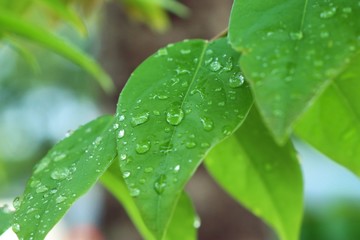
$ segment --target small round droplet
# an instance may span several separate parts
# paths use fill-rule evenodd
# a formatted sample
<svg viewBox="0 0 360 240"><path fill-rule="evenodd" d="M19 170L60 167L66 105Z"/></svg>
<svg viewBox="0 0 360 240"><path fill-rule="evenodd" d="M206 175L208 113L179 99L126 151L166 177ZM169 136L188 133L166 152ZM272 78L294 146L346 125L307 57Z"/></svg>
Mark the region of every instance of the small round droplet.
<svg viewBox="0 0 360 240"><path fill-rule="evenodd" d="M196 216L194 220L193 226L195 226L193 227L197 229L200 228L201 224L201 220L200 220L199 216Z"/></svg>
<svg viewBox="0 0 360 240"><path fill-rule="evenodd" d="M150 173L154 170L153 169L152 167L148 167L144 169L144 172L146 173Z"/></svg>
<svg viewBox="0 0 360 240"><path fill-rule="evenodd" d="M226 136L227 136L231 135L232 131L230 127L228 126L224 126L222 130L223 130L223 134Z"/></svg>
<svg viewBox="0 0 360 240"><path fill-rule="evenodd" d="M130 177L131 173L132 172L126 171L123 173L123 178L125 179L129 177Z"/></svg>
<svg viewBox="0 0 360 240"><path fill-rule="evenodd" d="M335 15L337 8L335 7L331 7L333 8L330 8L320 13L320 17L324 19L330 18Z"/></svg>
<svg viewBox="0 0 360 240"><path fill-rule="evenodd" d="M237 88L243 85L245 81L245 77L239 72L234 74L229 78L229 86L232 88Z"/></svg>
<svg viewBox="0 0 360 240"><path fill-rule="evenodd" d="M57 169L52 172L51 174L51 178L55 180L61 180L67 178L70 174L70 170L67 168L60 168L62 169Z"/></svg>
<svg viewBox="0 0 360 240"><path fill-rule="evenodd" d="M212 120L206 117L201 117L200 120L203 126L203 129L206 131L210 131L214 128L214 124Z"/></svg>
<svg viewBox="0 0 360 240"><path fill-rule="evenodd" d="M113 126L113 129L116 130L119 128L119 124L117 123L116 122Z"/></svg>
<svg viewBox="0 0 360 240"><path fill-rule="evenodd" d="M57 197L55 201L56 201L56 204L59 204L63 202L68 198L66 197L61 195Z"/></svg>
<svg viewBox="0 0 360 240"><path fill-rule="evenodd" d="M181 166L180 165L176 165L174 168L174 172L176 173L180 171Z"/></svg>
<svg viewBox="0 0 360 240"><path fill-rule="evenodd" d="M184 117L184 111L179 107L181 106L173 106L167 111L166 118L167 122L171 125L175 125L173 126L179 125L182 121Z"/></svg>
<svg viewBox="0 0 360 240"><path fill-rule="evenodd" d="M125 133L125 130L123 129L121 129L118 134L118 138L120 139L124 137Z"/></svg>
<svg viewBox="0 0 360 240"><path fill-rule="evenodd" d="M186 142L185 146L187 147L185 148L191 149L196 147L196 143L192 141L188 142Z"/></svg>
<svg viewBox="0 0 360 240"><path fill-rule="evenodd" d="M136 188L131 188L130 191L130 196L132 197L136 197L140 195L140 190Z"/></svg>
<svg viewBox="0 0 360 240"><path fill-rule="evenodd" d="M149 112L146 112L142 113L133 117L132 116L131 123L133 127L143 124L149 120Z"/></svg>
<svg viewBox="0 0 360 240"><path fill-rule="evenodd" d="M303 34L300 30L300 32L291 32L290 34L290 38L293 40L301 40L303 38Z"/></svg>
<svg viewBox="0 0 360 240"><path fill-rule="evenodd" d="M146 140L145 140L143 141L142 141L136 144L136 149L135 149L138 154L143 154L149 151L151 146L151 142Z"/></svg>
<svg viewBox="0 0 360 240"><path fill-rule="evenodd" d="M47 191L49 189L44 185L39 186L36 190L36 193L42 193Z"/></svg>
<svg viewBox="0 0 360 240"><path fill-rule="evenodd" d="M210 70L214 72L215 72L219 71L222 67L222 66L218 60L217 57L215 60L210 63Z"/></svg>
<svg viewBox="0 0 360 240"><path fill-rule="evenodd" d="M126 160L127 159L127 155L125 154L120 154L120 160Z"/></svg>
<svg viewBox="0 0 360 240"><path fill-rule="evenodd" d="M19 232L21 228L19 224L18 223L14 223L12 226L12 230L16 233L18 233Z"/></svg>
<svg viewBox="0 0 360 240"><path fill-rule="evenodd" d="M155 182L154 184L154 188L157 193L157 194L161 195L164 191L167 185L166 182L166 175L162 174Z"/></svg>

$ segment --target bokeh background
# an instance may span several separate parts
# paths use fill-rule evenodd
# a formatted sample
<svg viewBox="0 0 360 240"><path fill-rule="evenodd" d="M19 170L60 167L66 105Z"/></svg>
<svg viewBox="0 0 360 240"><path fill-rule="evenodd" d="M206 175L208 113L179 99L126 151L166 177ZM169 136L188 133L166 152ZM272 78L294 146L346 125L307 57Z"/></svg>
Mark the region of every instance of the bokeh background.
<svg viewBox="0 0 360 240"><path fill-rule="evenodd" d="M231 0L184 0L180 1L189 8L190 13L186 18L170 15L171 25L167 30L160 32L129 18L128 9L121 4L109 1L105 3L87 19L86 24L89 31L88 37L84 38L66 24L57 23L54 27L57 33L96 58L113 79L116 88L113 94L105 94L95 81L83 70L62 57L29 43L23 43L36 57L38 64L31 64L5 42L0 43L0 204L12 204L12 199L21 194L34 166L46 153L51 146L64 137L67 132L105 113L113 114L119 94L131 73L144 59L166 44L186 39L201 38L210 39L225 29L227 25L232 2ZM303 143L295 139L303 169L305 185L305 214L301 240L345 240L360 239L360 181L352 174ZM201 220L199 235L199 240L255 240L276 239L271 230L258 219L230 198L224 191L220 189L201 166L188 185L187 190L193 200ZM104 239L113 240L117 239L136 240L141 238L123 210L116 200L98 184L87 195L80 199L50 234L47 239L97 240ZM0 240L9 240L16 239L10 229Z"/></svg>

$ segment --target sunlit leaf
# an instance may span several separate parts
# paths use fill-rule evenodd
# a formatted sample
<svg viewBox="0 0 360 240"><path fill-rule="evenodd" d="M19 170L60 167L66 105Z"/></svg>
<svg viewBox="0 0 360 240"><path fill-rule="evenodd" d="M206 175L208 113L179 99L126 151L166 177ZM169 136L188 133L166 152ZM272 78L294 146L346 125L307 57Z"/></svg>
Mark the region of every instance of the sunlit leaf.
<svg viewBox="0 0 360 240"><path fill-rule="evenodd" d="M111 164L116 155L116 143L114 134L116 125L113 126L113 117L109 116L105 116L91 122L78 129L70 136L66 138L53 147L51 151L41 160L34 170L34 172L27 185L24 194L19 198L15 199L14 204L16 210L13 229L20 238L25 239L43 239L49 231L63 216L74 202L92 187Z"/></svg>
<svg viewBox="0 0 360 240"><path fill-rule="evenodd" d="M2 206L4 207L0 207L0 236L8 229L10 228L12 224L13 212L9 210L7 206Z"/></svg>
<svg viewBox="0 0 360 240"><path fill-rule="evenodd" d="M242 76L237 64L239 56L228 44L226 39L221 39L213 42L198 40L184 41L161 49L138 67L130 78L120 96L117 111L116 120L120 127L118 131L118 149L120 160L120 165L126 182L145 223L157 239L162 239L167 227L178 198L184 186L192 175L209 149L231 134L239 126L246 115L252 103L250 91Z"/></svg>
<svg viewBox="0 0 360 240"><path fill-rule="evenodd" d="M316 1L312 0L275 0L271 1L255 0L234 0L229 29L229 38L234 48L242 52L240 63L245 75L251 84L256 102L269 128L274 134L279 142L284 142L291 129L292 125L308 107L313 100L350 64L354 63L360 65L359 61L353 63L355 54L360 50L360 23L359 19L360 13L359 1L349 0Z"/></svg>
<svg viewBox="0 0 360 240"><path fill-rule="evenodd" d="M78 65L93 75L99 82L104 89L108 91L112 90L113 86L112 82L110 78L101 68L96 62L84 53L77 48L68 43L62 39L52 34L48 31L38 26L35 26L32 24L23 20L17 16L7 12L0 10L0 32L3 32L24 38L32 41L61 55L65 57Z"/></svg>
<svg viewBox="0 0 360 240"><path fill-rule="evenodd" d="M139 231L144 239L149 240L155 239L144 223L137 207L127 188L122 176L119 165L115 162L102 177L101 181L106 188L114 195L126 210L133 223ZM184 192L178 202L173 216L170 222L165 238L171 240L196 240L196 231L194 227L195 213L190 199Z"/></svg>
<svg viewBox="0 0 360 240"><path fill-rule="evenodd" d="M360 176L360 85L360 70L358 62L360 62L360 53L351 66L349 66L339 78L331 84L300 121L296 129L296 134L300 137L331 158L349 169L359 176Z"/></svg>
<svg viewBox="0 0 360 240"><path fill-rule="evenodd" d="M205 161L207 169L220 185L235 199L271 226L278 234L281 240L298 240L301 223L303 208L303 202L302 179L299 164L293 147L289 142L281 147L276 144L271 135L262 122L259 113L253 108L243 124L234 134L212 150Z"/></svg>

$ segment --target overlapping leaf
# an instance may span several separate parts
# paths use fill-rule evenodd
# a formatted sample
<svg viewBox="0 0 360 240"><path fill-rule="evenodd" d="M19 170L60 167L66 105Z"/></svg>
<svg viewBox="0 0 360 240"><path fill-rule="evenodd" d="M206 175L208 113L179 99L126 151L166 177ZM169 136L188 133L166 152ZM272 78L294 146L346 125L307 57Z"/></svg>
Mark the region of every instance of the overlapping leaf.
<svg viewBox="0 0 360 240"><path fill-rule="evenodd" d="M122 176L119 165L115 162L102 177L101 181L106 188L115 196L126 210L129 216L141 234L144 239L149 240L156 239L151 232L150 232L145 224L133 199L130 195ZM171 240L196 240L196 231L194 224L196 214L189 197L183 192L178 202L173 216L170 222L165 238Z"/></svg>
<svg viewBox="0 0 360 240"><path fill-rule="evenodd" d="M10 228L12 224L13 212L8 209L7 206L3 206L5 207L0 207L0 236L8 229Z"/></svg>
<svg viewBox="0 0 360 240"><path fill-rule="evenodd" d="M353 63L355 54L360 50L360 23L359 19L360 13L359 1L347 0L318 1L312 0L276 0L272 1L254 0L235 0L232 11L229 29L229 36L233 47L242 52L240 64L247 78L251 84L256 101L268 127L274 134L279 142L283 142L291 130L292 124L307 108L310 104L324 89L334 79L349 65ZM357 60L356 64L360 64Z"/></svg>
<svg viewBox="0 0 360 240"><path fill-rule="evenodd" d="M160 50L144 62L132 75L120 96L117 111L116 120L120 127L118 131L118 148L121 168L125 181L145 223L156 239L162 239L169 223L173 210L185 184L192 175L207 151L235 130L246 115L252 103L250 91L237 65L239 55L230 48L225 38L210 43L202 40L195 40L172 44L165 48Z"/></svg>
<svg viewBox="0 0 360 240"><path fill-rule="evenodd" d="M23 196L14 201L14 207L16 208L13 229L21 239L43 239L51 228L57 223L75 201L92 187L111 164L116 155L116 150L115 131L116 125L113 126L113 117L109 116L105 116L91 122L80 128L71 135L60 142L42 159L35 169L33 174L27 185Z"/></svg>
<svg viewBox="0 0 360 240"><path fill-rule="evenodd" d="M59 54L65 57L76 64L82 67L96 78L104 89L111 92L113 86L112 82L110 78L100 67L95 61L80 50L69 43L58 37L54 35L45 29L34 25L18 17L18 16L0 9L0 34L9 34L13 36L21 37L34 42Z"/></svg>
<svg viewBox="0 0 360 240"><path fill-rule="evenodd" d="M300 137L331 158L349 169L360 177L360 85L360 71L358 62L360 62L360 53L351 66L349 66L339 78L331 84L300 121L296 129L296 134Z"/></svg>
<svg viewBox="0 0 360 240"><path fill-rule="evenodd" d="M299 164L292 146L288 141L283 147L278 146L262 122L259 113L253 108L240 128L229 138L213 149L208 156L205 161L207 169L220 185L233 197L256 215L263 219L268 224L273 227L281 239L286 240L297 240L299 237L303 208L303 203L302 180Z"/></svg>

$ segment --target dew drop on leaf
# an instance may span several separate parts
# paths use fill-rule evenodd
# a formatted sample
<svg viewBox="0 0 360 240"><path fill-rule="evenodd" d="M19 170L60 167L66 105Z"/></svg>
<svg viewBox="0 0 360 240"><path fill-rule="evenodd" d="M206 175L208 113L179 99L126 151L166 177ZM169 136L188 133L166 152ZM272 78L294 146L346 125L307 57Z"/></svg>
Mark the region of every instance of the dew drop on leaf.
<svg viewBox="0 0 360 240"><path fill-rule="evenodd" d="M181 106L173 106L167 111L166 118L167 122L171 125L175 125L173 126L179 125L182 121L184 117L184 111L179 107Z"/></svg>
<svg viewBox="0 0 360 240"><path fill-rule="evenodd" d="M185 146L187 147L185 148L191 149L196 147L196 143L192 141L188 142L186 142Z"/></svg>
<svg viewBox="0 0 360 240"><path fill-rule="evenodd" d="M145 112L143 113L142 113L133 117L132 116L131 123L133 127L134 127L142 124L148 121L149 119L149 112Z"/></svg>
<svg viewBox="0 0 360 240"><path fill-rule="evenodd" d="M300 30L300 32L292 32L289 34L291 39L294 40L301 40L303 38L303 34Z"/></svg>
<svg viewBox="0 0 360 240"><path fill-rule="evenodd" d="M129 177L131 174L131 172L127 171L126 170L123 174L123 178L125 179Z"/></svg>
<svg viewBox="0 0 360 240"><path fill-rule="evenodd" d="M157 193L157 194L161 195L164 191L167 185L166 182L166 175L162 174L155 182L154 184L154 188Z"/></svg>
<svg viewBox="0 0 360 240"><path fill-rule="evenodd" d="M232 128L228 126L224 126L222 130L223 130L223 134L226 136L227 136L231 135L232 131L231 130Z"/></svg>
<svg viewBox="0 0 360 240"><path fill-rule="evenodd" d="M203 129L207 131L211 131L214 127L214 124L212 120L206 117L201 117L200 120L203 126Z"/></svg>
<svg viewBox="0 0 360 240"><path fill-rule="evenodd" d="M144 169L144 172L146 173L150 173L154 170L153 169L152 167L148 167Z"/></svg>
<svg viewBox="0 0 360 240"><path fill-rule="evenodd" d="M66 197L61 195L57 197L55 201L57 205L58 204L59 204L63 202L68 198Z"/></svg>
<svg viewBox="0 0 360 240"><path fill-rule="evenodd" d="M20 230L21 229L19 224L18 223L14 223L12 226L12 230L16 233L18 233Z"/></svg>
<svg viewBox="0 0 360 240"><path fill-rule="evenodd" d="M140 195L140 190L137 188L131 188L130 191L130 196L132 197L136 197Z"/></svg>
<svg viewBox="0 0 360 240"><path fill-rule="evenodd" d="M229 86L232 88L237 88L243 85L245 81L245 77L240 73L234 73L229 79Z"/></svg>
<svg viewBox="0 0 360 240"><path fill-rule="evenodd" d="M67 178L70 174L70 170L67 168L62 168L54 170L51 174L51 178L55 180L61 180Z"/></svg>
<svg viewBox="0 0 360 240"><path fill-rule="evenodd" d="M44 185L39 186L36 190L36 193L42 193L47 191L49 189Z"/></svg>
<svg viewBox="0 0 360 240"><path fill-rule="evenodd" d="M180 171L181 166L180 165L176 165L174 168L174 172L176 173Z"/></svg>
<svg viewBox="0 0 360 240"><path fill-rule="evenodd" d="M63 154L60 154L56 156L55 156L53 160L55 161L53 162L57 162L63 160L67 155L65 153L61 153Z"/></svg>
<svg viewBox="0 0 360 240"><path fill-rule="evenodd" d="M17 209L20 207L21 203L21 198L20 197L16 197L13 201L13 206L16 210Z"/></svg>
<svg viewBox="0 0 360 240"><path fill-rule="evenodd" d="M320 13L320 17L324 19L330 18L335 15L337 9L335 8L337 7L332 7Z"/></svg>
<svg viewBox="0 0 360 240"><path fill-rule="evenodd" d="M210 63L210 70L214 72L215 72L219 71L222 67L222 66L218 60L217 57L215 60Z"/></svg>
<svg viewBox="0 0 360 240"><path fill-rule="evenodd" d="M123 129L121 129L118 134L118 138L120 139L124 137L125 133L125 130Z"/></svg>
<svg viewBox="0 0 360 240"><path fill-rule="evenodd" d="M142 141L136 144L136 149L135 149L138 154L143 154L149 151L149 150L151 146L151 142L146 140Z"/></svg>

